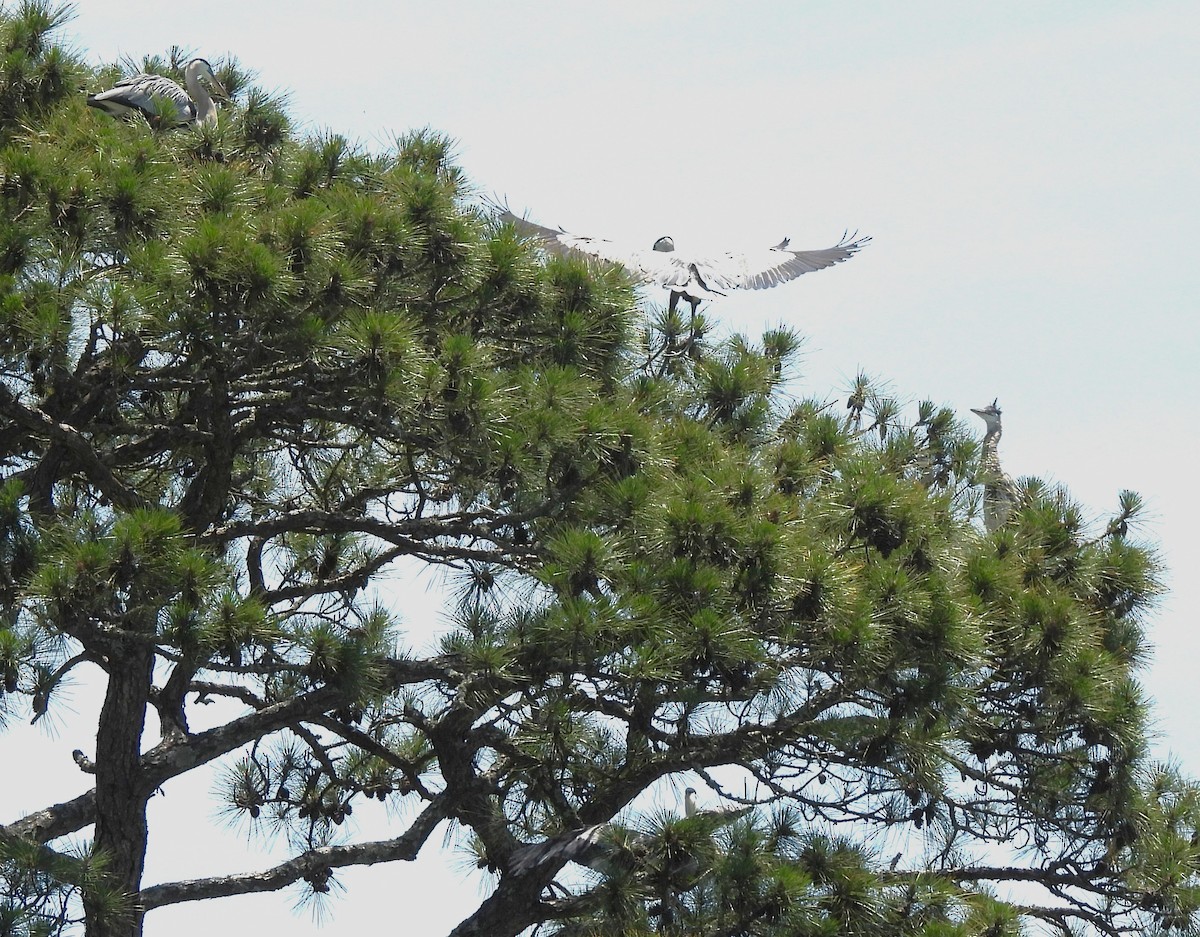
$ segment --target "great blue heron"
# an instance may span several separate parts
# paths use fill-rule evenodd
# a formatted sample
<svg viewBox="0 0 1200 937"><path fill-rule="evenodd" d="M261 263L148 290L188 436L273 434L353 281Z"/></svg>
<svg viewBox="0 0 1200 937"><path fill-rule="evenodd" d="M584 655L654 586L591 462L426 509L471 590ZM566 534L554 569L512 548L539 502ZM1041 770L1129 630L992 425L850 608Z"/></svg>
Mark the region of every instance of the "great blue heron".
<svg viewBox="0 0 1200 937"><path fill-rule="evenodd" d="M1018 499L1018 491L1012 479L1002 469L998 453L998 445L1002 433L1001 412L996 399L991 404L982 409L971 408L972 412L984 420L986 427L980 464L984 489L984 525L989 533L1002 527Z"/></svg>
<svg viewBox="0 0 1200 937"><path fill-rule="evenodd" d="M621 866L623 856L630 862L636 862L637 855L649 853L653 839L647 834L611 824L604 823L559 835L543 842L520 846L512 855L509 865L513 873L523 873L550 861L558 863L573 862L603 873L610 873Z"/></svg>
<svg viewBox="0 0 1200 937"><path fill-rule="evenodd" d="M512 855L509 865L514 873L524 872L550 861L578 863L601 873L610 874L620 868L633 866L654 851L657 841L655 835L608 823L601 823L576 831L561 834L544 842L520 846ZM684 819L699 823L708 835L747 813L751 807L715 810L700 810L697 805L695 788L689 787L684 792Z"/></svg>
<svg viewBox="0 0 1200 937"><path fill-rule="evenodd" d="M87 104L116 117L127 117L140 114L153 126L180 126L196 123L206 126L214 126L218 118L214 99L202 83L202 79L208 80L219 95L226 96L225 90L215 76L209 63L204 58L194 58L184 67L184 79L187 90L165 76L143 73L121 80L111 89L87 96Z"/></svg>
<svg viewBox="0 0 1200 937"><path fill-rule="evenodd" d="M676 254L674 240L669 236L660 237L650 250L630 247L599 238L576 235L536 224L503 209L499 216L501 221L513 224L519 233L538 238L547 250L559 254L575 252L624 266L635 279L670 290L669 311L674 312L681 297L690 304L693 317L701 301L738 289L765 289L846 260L870 241L870 237L847 236L832 247L818 250L796 251L788 249L789 239L785 238L775 246L747 253L731 252L709 256Z"/></svg>

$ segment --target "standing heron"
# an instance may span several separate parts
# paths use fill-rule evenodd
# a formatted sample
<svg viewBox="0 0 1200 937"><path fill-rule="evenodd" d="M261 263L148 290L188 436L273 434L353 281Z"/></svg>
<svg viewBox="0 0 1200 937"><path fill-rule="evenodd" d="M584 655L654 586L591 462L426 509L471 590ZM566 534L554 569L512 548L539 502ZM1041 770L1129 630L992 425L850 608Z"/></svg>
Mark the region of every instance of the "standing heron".
<svg viewBox="0 0 1200 937"><path fill-rule="evenodd" d="M679 254L670 236L660 237L649 250L630 247L599 238L573 235L565 231L541 226L502 209L498 219L514 226L519 233L539 239L546 250L561 255L575 252L624 266L635 279L670 291L669 311L674 312L681 297L690 304L693 317L700 302L736 289L765 289L846 260L870 241L870 237L847 236L832 247L818 250L796 251L788 249L790 239L784 238L778 245L748 253L731 252L710 256Z"/></svg>
<svg viewBox="0 0 1200 937"><path fill-rule="evenodd" d="M998 453L998 445L1002 433L1001 414L997 399L983 409L971 408L972 412L984 420L986 427L980 464L984 487L984 524L989 534L1003 526L1018 499L1017 489L1012 479L1002 470Z"/></svg>
<svg viewBox="0 0 1200 937"><path fill-rule="evenodd" d="M162 75L143 73L121 80L111 89L87 96L87 104L116 117L142 116L154 127L166 126L171 127L199 124L207 127L216 126L217 110L212 96L202 83L202 79L207 80L217 94L227 97L225 90L215 76L210 64L204 58L194 58L183 68L186 91L173 81Z"/></svg>

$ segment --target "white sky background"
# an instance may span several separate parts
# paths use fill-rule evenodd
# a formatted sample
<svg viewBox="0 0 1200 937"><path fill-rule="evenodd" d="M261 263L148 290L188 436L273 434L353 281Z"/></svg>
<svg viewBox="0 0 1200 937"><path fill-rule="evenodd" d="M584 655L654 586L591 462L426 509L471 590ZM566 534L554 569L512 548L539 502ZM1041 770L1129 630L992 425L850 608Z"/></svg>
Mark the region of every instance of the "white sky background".
<svg viewBox="0 0 1200 937"><path fill-rule="evenodd" d="M1200 728L1189 717L1195 711L1200 510L1194 491L1197 391L1200 181L1199 6L1192 2L909 3L521 2L341 2L306 0L216 0L183 8L130 0L82 0L64 34L93 63L162 52L175 43L212 60L235 55L268 89L288 92L293 120L314 132L327 129L377 149L405 130L429 126L456 138L460 163L483 194L499 194L540 223L648 246L661 234L721 249L774 244L787 234L794 248L825 248L856 227L875 241L849 262L770 291L736 294L708 309L709 317L753 337L782 321L809 339L795 394L841 400L859 369L882 379L904 400L932 399L963 414L998 397L1006 420L1001 456L1009 473L1061 480L1096 517L1111 510L1122 487L1139 491L1151 506L1145 534L1161 543L1170 589L1149 630L1158 652L1143 681L1156 702L1161 748L1200 775ZM409 935L444 934L480 901L480 881L435 861L338 874L350 889L320 933L347 936L390 923ZM213 830L215 802L193 781L178 781L154 801L148 883L270 864L235 833ZM61 718L58 740L18 727L3 738L4 762L37 759L43 767L5 783L0 822L84 789L67 752L93 748L86 731ZM314 930L308 914L287 911L293 896L272 893L154 911L147 920L148 937ZM428 576L406 595L410 639L418 646L437 618Z"/></svg>

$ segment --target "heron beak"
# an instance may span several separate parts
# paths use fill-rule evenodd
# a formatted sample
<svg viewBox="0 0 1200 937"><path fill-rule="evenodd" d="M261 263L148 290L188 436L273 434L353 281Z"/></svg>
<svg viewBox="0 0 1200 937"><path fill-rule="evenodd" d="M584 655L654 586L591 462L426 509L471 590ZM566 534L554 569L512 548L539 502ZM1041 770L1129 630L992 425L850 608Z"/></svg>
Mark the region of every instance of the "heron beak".
<svg viewBox="0 0 1200 937"><path fill-rule="evenodd" d="M224 100L229 100L229 95L224 87L215 76L210 76L210 81L212 86L214 97L219 97Z"/></svg>

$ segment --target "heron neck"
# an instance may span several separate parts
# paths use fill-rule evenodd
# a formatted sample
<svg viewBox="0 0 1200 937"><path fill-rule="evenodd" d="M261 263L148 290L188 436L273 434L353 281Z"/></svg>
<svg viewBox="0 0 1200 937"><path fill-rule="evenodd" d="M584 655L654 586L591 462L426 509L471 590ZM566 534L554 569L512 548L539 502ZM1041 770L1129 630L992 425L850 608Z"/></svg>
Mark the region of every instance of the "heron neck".
<svg viewBox="0 0 1200 937"><path fill-rule="evenodd" d="M1001 427L988 427L982 443L982 462L984 466L998 474L1000 470L1000 462L998 452L998 445L1002 433Z"/></svg>
<svg viewBox="0 0 1200 937"><path fill-rule="evenodd" d="M216 109L215 102L196 74L189 71L185 73L185 83L189 94L196 108L196 120L201 123L208 123L215 117Z"/></svg>

